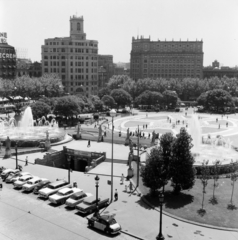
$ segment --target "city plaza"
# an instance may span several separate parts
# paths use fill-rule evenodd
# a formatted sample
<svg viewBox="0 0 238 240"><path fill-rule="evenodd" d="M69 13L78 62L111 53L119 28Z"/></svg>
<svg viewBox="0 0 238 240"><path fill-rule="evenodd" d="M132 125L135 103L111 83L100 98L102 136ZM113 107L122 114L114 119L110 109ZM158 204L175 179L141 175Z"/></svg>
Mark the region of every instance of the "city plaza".
<svg viewBox="0 0 238 240"><path fill-rule="evenodd" d="M77 215L77 210L69 211L63 206L52 207L47 201L38 200L33 194L24 194L19 191L13 190L11 185L4 184L3 190L0 194L0 209L1 214L0 219L1 224L0 231L0 239L32 239L35 237L38 239L63 239L67 238L74 239L108 239L106 235L87 228L87 219ZM128 168L127 163L129 151L129 147L114 142L113 147L113 158L121 161L114 162L114 169L113 174L114 183L113 187L118 190L119 196L119 200L108 206L103 212L110 214L114 214L117 220L122 225L122 233L114 238L119 239L155 239L159 230L159 210L143 198L143 191L140 191L140 187L132 194L125 191L125 186L129 184L129 181L124 181L122 185L120 181L121 174L127 175ZM186 127L190 131L187 119L194 113L194 109L192 108L185 112L185 111L179 113L165 112L158 113L136 112L134 116L122 117L115 117L114 122L115 129L114 136L121 134L126 136L129 128L132 141L136 143L138 139L132 133L139 128L144 134L144 138L148 138L152 131L160 134L171 131L174 134L178 133L181 126ZM163 214L163 234L166 239L237 239L238 235L237 231L238 227L232 228L228 228L208 225L184 219L164 211ZM233 146L238 146L237 136L238 132L237 124L238 118L235 114L227 116L195 113L201 119L202 135L205 136L209 134L213 136L220 134L224 136ZM95 195L95 186L94 179L97 174L100 178L99 185L99 196L110 197L111 187L108 182L111 178L111 161L106 161L85 173L74 171L70 173L72 182L77 182L78 187ZM38 165L34 164L36 158L42 159L45 153L30 153L17 156L20 163L21 161L23 166L23 171L27 171L40 177L45 177L53 181L58 178L61 179L67 179L67 170ZM52 150L59 151L65 146L72 149L85 151L106 152L107 159L110 159L112 154L112 143L91 141L89 148L87 140L73 141L56 146L52 146ZM3 159L1 164L7 168L15 168L15 157L13 156L9 159ZM111 132L111 118L108 116L109 124L105 124L104 131ZM141 163L146 161L149 145L148 143L147 152L141 153ZM29 165L24 166L26 156L28 156ZM68 133L75 132L77 129L66 129ZM136 183L136 175L131 180L135 187ZM86 131L90 126L82 125L81 127ZM174 125L179 119L180 123ZM39 227L38 231L34 230ZM132 165L136 168L135 164Z"/></svg>

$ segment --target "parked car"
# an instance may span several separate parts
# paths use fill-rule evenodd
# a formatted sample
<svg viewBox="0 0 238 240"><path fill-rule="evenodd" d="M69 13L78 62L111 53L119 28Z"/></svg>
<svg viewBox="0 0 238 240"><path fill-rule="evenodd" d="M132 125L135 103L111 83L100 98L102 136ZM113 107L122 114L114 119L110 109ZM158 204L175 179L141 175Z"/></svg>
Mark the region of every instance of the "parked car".
<svg viewBox="0 0 238 240"><path fill-rule="evenodd" d="M27 175L32 175L28 172L19 172L17 173L12 173L6 178L6 182L9 183L13 183L19 179L21 177Z"/></svg>
<svg viewBox="0 0 238 240"><path fill-rule="evenodd" d="M0 166L0 175L6 168L2 166L1 168Z"/></svg>
<svg viewBox="0 0 238 240"><path fill-rule="evenodd" d="M103 231L108 234L116 234L120 232L121 231L121 227L111 215L97 215L99 216L94 216L90 218L88 218L88 224L89 226L100 230Z"/></svg>
<svg viewBox="0 0 238 240"><path fill-rule="evenodd" d="M5 180L9 175L11 173L17 173L21 171L18 169L12 170L14 169L6 169L1 173L1 177L4 182Z"/></svg>
<svg viewBox="0 0 238 240"><path fill-rule="evenodd" d="M46 199L51 195L55 194L57 192L61 189L67 187L72 187L72 185L66 181L64 180L59 180L55 182L49 184L46 188L39 190L39 196Z"/></svg>
<svg viewBox="0 0 238 240"><path fill-rule="evenodd" d="M83 191L75 193L68 198L65 204L69 207L71 208L75 208L74 207L82 202L83 202L83 200L87 197L89 197L94 196L90 193L85 193Z"/></svg>
<svg viewBox="0 0 238 240"><path fill-rule="evenodd" d="M42 181L41 178L37 177L34 177L28 181L27 182L27 183L23 185L22 189L24 189L22 190L28 192L32 191L37 184Z"/></svg>
<svg viewBox="0 0 238 240"><path fill-rule="evenodd" d="M43 180L36 185L35 186L33 192L34 194L38 194L39 190L45 188L51 183L50 180L43 178L41 179Z"/></svg>
<svg viewBox="0 0 238 240"><path fill-rule="evenodd" d="M33 178L35 176L28 175L26 175L21 177L16 181L14 183L14 187L20 189L18 188L22 188L24 184L26 184L29 180Z"/></svg>
<svg viewBox="0 0 238 240"><path fill-rule="evenodd" d="M85 198L83 202L77 205L76 204L76 208L80 213L85 214L89 214L93 212L95 212L96 208L96 201L97 201L95 197L94 196L90 196L92 197ZM98 198L98 209L100 209L109 205L109 198L108 198L101 200L101 198Z"/></svg>
<svg viewBox="0 0 238 240"><path fill-rule="evenodd" d="M49 201L54 204L60 204L58 203L64 204L69 197L73 195L73 194L78 192L82 192L82 189L76 188L71 188L65 187L67 188L64 188L60 190L55 194L49 197Z"/></svg>

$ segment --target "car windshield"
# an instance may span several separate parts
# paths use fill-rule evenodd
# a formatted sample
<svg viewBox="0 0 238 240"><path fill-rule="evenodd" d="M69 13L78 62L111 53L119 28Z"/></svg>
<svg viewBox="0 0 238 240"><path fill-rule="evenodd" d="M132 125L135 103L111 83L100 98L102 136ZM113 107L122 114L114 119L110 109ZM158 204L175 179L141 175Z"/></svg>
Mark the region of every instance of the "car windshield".
<svg viewBox="0 0 238 240"><path fill-rule="evenodd" d="M28 181L27 184L31 185L34 184L30 181Z"/></svg>
<svg viewBox="0 0 238 240"><path fill-rule="evenodd" d="M64 196L64 194L60 192L58 192L57 195L62 196Z"/></svg>
<svg viewBox="0 0 238 240"><path fill-rule="evenodd" d="M115 219L113 219L110 221L110 225L112 225L117 223Z"/></svg>
<svg viewBox="0 0 238 240"><path fill-rule="evenodd" d="M23 178L19 178L20 181L27 181Z"/></svg>
<svg viewBox="0 0 238 240"><path fill-rule="evenodd" d="M50 189L54 189L54 186L50 185L48 185L49 190Z"/></svg>
<svg viewBox="0 0 238 240"><path fill-rule="evenodd" d="M70 198L74 200L76 200L80 199L80 196L72 195Z"/></svg>

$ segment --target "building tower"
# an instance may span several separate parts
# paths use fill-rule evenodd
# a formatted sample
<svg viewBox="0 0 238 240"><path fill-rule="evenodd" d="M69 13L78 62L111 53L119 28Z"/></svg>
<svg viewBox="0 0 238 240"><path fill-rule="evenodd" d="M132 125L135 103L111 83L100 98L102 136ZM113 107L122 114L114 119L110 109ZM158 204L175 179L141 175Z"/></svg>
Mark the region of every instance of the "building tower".
<svg viewBox="0 0 238 240"><path fill-rule="evenodd" d="M60 37L45 39L45 43L42 47L42 73L53 73L58 75L62 79L62 83L66 92L73 94L80 94L88 96L97 94L98 90L98 41L94 40L90 40L86 39L86 35L84 32L84 21L83 17L72 16L70 19L70 37Z"/></svg>

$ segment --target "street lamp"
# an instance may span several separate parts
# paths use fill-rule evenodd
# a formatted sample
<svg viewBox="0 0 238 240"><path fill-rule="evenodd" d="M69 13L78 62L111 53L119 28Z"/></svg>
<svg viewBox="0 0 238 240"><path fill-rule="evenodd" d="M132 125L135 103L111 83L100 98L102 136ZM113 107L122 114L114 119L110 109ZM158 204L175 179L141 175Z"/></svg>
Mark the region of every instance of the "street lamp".
<svg viewBox="0 0 238 240"><path fill-rule="evenodd" d="M155 238L158 240L164 240L164 237L162 233L162 206L164 202L164 196L162 192L161 192L159 196L160 211L160 228L158 236Z"/></svg>
<svg viewBox="0 0 238 240"><path fill-rule="evenodd" d="M70 170L71 158L69 155L67 161L68 159L68 181L70 184Z"/></svg>
<svg viewBox="0 0 238 240"><path fill-rule="evenodd" d="M15 146L16 158L16 169L18 169L18 145L17 141Z"/></svg>
<svg viewBox="0 0 238 240"><path fill-rule="evenodd" d="M112 149L111 164L111 203L113 200L113 143L114 127L114 117L116 116L116 112L113 108L110 112L110 116L112 117Z"/></svg>
<svg viewBox="0 0 238 240"><path fill-rule="evenodd" d="M98 206L98 193L99 181L100 179L97 174L95 178L95 182L96 186L95 184L96 190L96 210L95 214L97 215L99 213Z"/></svg>

